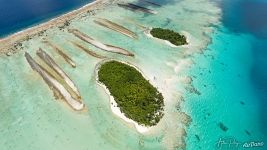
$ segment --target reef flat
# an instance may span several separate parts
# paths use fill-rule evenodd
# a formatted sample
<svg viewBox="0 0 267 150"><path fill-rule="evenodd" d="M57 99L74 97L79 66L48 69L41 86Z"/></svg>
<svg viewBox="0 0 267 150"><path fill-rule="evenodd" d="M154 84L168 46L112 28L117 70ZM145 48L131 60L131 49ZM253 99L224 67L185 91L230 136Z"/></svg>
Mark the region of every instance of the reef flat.
<svg viewBox="0 0 267 150"><path fill-rule="evenodd" d="M140 7L140 2L133 0L122 1L118 0L102 0L94 3L90 9L86 9L69 18L64 19L57 18L60 24L51 24L45 28L35 27L17 34L1 40L1 45L0 68L4 74L0 76L0 103L2 107L0 109L1 117L0 132L5 138L0 139L0 149L26 149L30 150L61 149L71 150L76 149L107 149L111 150L126 149L186 149L187 130L193 120L183 106L187 99L187 91L194 96L204 95L198 88L194 87L197 78L188 75L188 70L198 62L193 59L194 55L201 54L210 41L210 36L215 26L219 23L220 9L212 2L205 0L200 3L190 0L181 1L174 0L170 3L158 3L162 6L147 5L143 7L159 12L156 15L142 11L133 11L117 6L122 3L131 3ZM149 127L127 122L131 119L119 114L120 110L110 96L109 90L99 86L95 72L98 65L106 61L106 58L121 62L126 62L139 71L146 80L162 94L164 106L163 115L156 124ZM189 42L187 46L172 47L150 38L143 33L152 27L158 27L173 30L185 35ZM138 38L129 38L122 34L108 28L95 23L98 18L104 18L113 23L114 27L120 29L124 28L136 34ZM79 99L71 87L60 74L55 71L56 66L48 59L42 59L42 55L39 51L40 47L71 80L77 89L82 99ZM27 61L26 54L32 57L31 62L35 61L34 65L42 75L35 71ZM73 109L69 102L74 104L78 110ZM196 10L201 11L201 16ZM200 141L203 136L199 135ZM193 19L183 19L189 17ZM46 77L47 81L42 77Z"/></svg>

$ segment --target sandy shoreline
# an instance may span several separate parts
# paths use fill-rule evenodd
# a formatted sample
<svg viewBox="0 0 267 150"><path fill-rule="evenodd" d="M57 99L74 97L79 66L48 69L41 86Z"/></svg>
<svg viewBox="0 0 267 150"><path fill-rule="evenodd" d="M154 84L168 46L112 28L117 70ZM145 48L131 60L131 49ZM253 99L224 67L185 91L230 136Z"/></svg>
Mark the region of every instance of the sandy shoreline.
<svg viewBox="0 0 267 150"><path fill-rule="evenodd" d="M62 15L52 19L46 22L40 24L15 33L8 36L0 39L0 54L2 54L10 52L16 52L16 48L15 48L18 43L23 41L37 34L50 28L60 26L64 24L65 22L75 18L77 16L88 11L95 10L102 6L107 2L113 0L95 0L94 2L90 3L87 4L82 7L65 14Z"/></svg>
<svg viewBox="0 0 267 150"><path fill-rule="evenodd" d="M154 126L148 127L140 125L135 121L126 117L122 112L121 112L119 107L117 107L117 104L113 97L105 85L100 82L99 83L98 76L98 70L101 65L102 64L109 61L111 61L114 59L107 59L100 62L96 65L94 73L96 78L96 81L98 85L105 89L105 92L109 95L110 103L110 107L113 113L131 125L134 125L138 132L143 133L150 131ZM143 77L147 79L141 71L136 67L126 62L121 61L117 60L114 60L131 66L132 67L133 67L141 73Z"/></svg>

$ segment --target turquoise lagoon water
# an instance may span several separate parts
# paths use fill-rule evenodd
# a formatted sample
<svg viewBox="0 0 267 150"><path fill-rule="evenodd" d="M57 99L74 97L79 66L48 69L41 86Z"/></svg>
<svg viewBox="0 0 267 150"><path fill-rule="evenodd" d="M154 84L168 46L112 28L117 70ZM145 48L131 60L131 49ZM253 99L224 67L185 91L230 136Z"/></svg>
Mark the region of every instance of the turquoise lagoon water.
<svg viewBox="0 0 267 150"><path fill-rule="evenodd" d="M202 95L197 95L189 93L185 96L186 101L183 106L192 117L193 119L192 123L188 129L187 143L188 149L220 149L217 144L220 138L225 139L234 139L241 144L252 141L257 142L266 142L266 135L262 127L262 121L263 121L259 112L261 105L250 81L250 69L253 64L252 54L251 50L252 46L250 42L254 40L251 35L241 34L236 34L221 26L220 29L214 33L212 43L207 49L204 54L195 58L195 61L200 63L196 64L190 72L193 77L193 83ZM224 131L219 127L219 123L223 123L229 130ZM247 149L240 146L239 149ZM264 147L254 149L265 149ZM227 149L225 146L221 149Z"/></svg>
<svg viewBox="0 0 267 150"><path fill-rule="evenodd" d="M186 101L183 106L184 110L192 117L192 123L188 129L187 144L187 149L229 149L228 144L223 147L218 147L218 143L220 139L227 141L234 140L240 144L237 148L231 147L233 149L259 149L266 150L266 144L267 139L266 126L266 71L262 68L266 68L266 35L266 20L263 19L266 14L266 2L258 0L255 1L245 0L226 1L221 1L220 5L223 10L222 24L216 27L215 31L212 35L212 41L208 46L203 54L195 56L193 61L198 62L189 72L193 79L193 86L198 89L201 95L187 93L185 97ZM261 147L245 148L242 146L247 142L263 142L265 145ZM223 131L219 126L220 123L227 127L228 131Z"/></svg>
<svg viewBox="0 0 267 150"><path fill-rule="evenodd" d="M220 137L233 136L239 141L254 140L261 140L265 138L259 126L261 119L257 111L259 104L251 101L257 97L253 92L247 79L248 70L241 66L244 62L248 67L252 66L251 53L249 40L255 40L253 36L245 34L234 34L222 25L220 21L222 13L217 3L207 0L198 1L192 0L173 0L169 1L158 1L163 7L148 7L159 12L156 16L125 10L114 5L96 11L96 16L84 14L71 21L69 28L75 28L105 43L122 47L129 50L135 54L134 58L104 52L76 38L66 30L62 31L57 28L53 28L46 31L43 36L35 37L28 41L23 42L23 48L17 53L9 57L1 55L0 62L1 75L0 80L0 111L1 115L0 132L4 138L0 138L0 149L7 150L16 150L21 149L34 150L39 149L44 150L49 149L53 150L63 149L70 150L77 149L81 150L94 149L176 149L184 147L184 141L188 149L215 149L215 144ZM70 41L78 42L98 53L108 57L129 62L139 68L151 82L162 92L165 99L165 115L158 125L150 132L145 134L138 133L134 127L126 123L112 113L109 104L109 98L103 89L96 84L94 73L94 67L100 60L86 54L71 44ZM79 112L75 112L61 100L56 100L51 91L39 75L30 68L23 55L25 51L29 52L36 60L40 61L34 52L40 47L47 51L72 79L80 90L83 100L86 105L86 110ZM190 43L189 47L172 48L158 41L153 40L145 36L142 29L137 24L149 27L163 27L187 32ZM139 38L134 40L92 23L95 17L104 17L123 25L137 33ZM47 39L51 41L60 47L73 58L78 67L73 69L48 46L41 42ZM228 129L225 133L218 125L221 121ZM188 119L186 114L190 115L193 120L188 127ZM241 95L236 94L239 89L242 89ZM186 129L187 135L185 140L183 134ZM242 48L242 55L237 51ZM249 136L245 131L246 129L250 134Z"/></svg>

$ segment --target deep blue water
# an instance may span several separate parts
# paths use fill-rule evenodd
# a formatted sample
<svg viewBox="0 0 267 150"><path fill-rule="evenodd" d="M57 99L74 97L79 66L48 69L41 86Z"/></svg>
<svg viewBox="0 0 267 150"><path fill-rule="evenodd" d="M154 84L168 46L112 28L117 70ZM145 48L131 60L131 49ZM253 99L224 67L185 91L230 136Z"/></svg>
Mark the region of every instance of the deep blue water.
<svg viewBox="0 0 267 150"><path fill-rule="evenodd" d="M252 48L251 48L253 60L253 64L250 71L250 80L256 93L258 97L257 101L260 103L260 107L259 111L261 116L261 124L262 130L266 136L267 134L267 75L267 0L227 0L222 2L223 14L223 22L225 26L233 32L251 34L255 39L251 41ZM243 66L246 67L246 65Z"/></svg>
<svg viewBox="0 0 267 150"><path fill-rule="evenodd" d="M0 37L2 37L15 32L19 31L23 29L31 26L38 23L43 22L56 16L72 10L81 6L89 2L91 2L94 0L0 0Z"/></svg>

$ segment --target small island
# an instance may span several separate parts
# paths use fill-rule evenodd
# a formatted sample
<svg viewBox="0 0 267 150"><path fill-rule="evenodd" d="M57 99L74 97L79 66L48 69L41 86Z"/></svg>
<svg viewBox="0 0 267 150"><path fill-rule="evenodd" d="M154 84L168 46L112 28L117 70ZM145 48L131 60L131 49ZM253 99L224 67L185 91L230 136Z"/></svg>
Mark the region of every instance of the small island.
<svg viewBox="0 0 267 150"><path fill-rule="evenodd" d="M98 71L98 81L105 85L114 99L121 111L127 118L131 119L136 122L140 125L147 126L152 126L157 124L163 116L163 111L164 103L162 94L146 80L143 76L138 70L131 66L124 63L112 60L102 64Z"/></svg>
<svg viewBox="0 0 267 150"><path fill-rule="evenodd" d="M169 41L170 43L175 45L176 46L184 45L188 44L185 36L184 35L180 35L180 34L172 30L159 28L153 28L150 32L150 33L153 37L158 38L160 39Z"/></svg>

